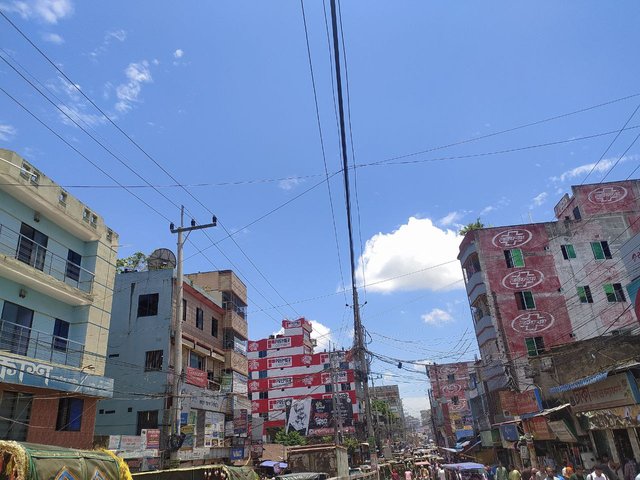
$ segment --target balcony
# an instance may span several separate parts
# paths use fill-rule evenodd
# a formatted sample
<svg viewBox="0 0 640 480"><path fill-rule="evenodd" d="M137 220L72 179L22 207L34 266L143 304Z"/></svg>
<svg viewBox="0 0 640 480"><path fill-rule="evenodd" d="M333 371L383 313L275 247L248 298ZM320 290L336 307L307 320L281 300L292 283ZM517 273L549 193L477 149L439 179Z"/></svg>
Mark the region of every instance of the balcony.
<svg viewBox="0 0 640 480"><path fill-rule="evenodd" d="M481 347L489 341L497 338L497 335L493 325L492 318L490 315L484 315L477 321L475 325L475 329L478 345Z"/></svg>
<svg viewBox="0 0 640 480"><path fill-rule="evenodd" d="M94 273L50 251L44 246L0 223L0 256L5 256L5 262L0 263L0 274L16 282L35 289L43 293L75 306L91 304L91 293L94 281ZM51 278L59 281L51 283Z"/></svg>
<svg viewBox="0 0 640 480"><path fill-rule="evenodd" d="M485 280L484 275L482 271L477 271L471 275L467 282L466 288L469 301L472 305L474 303L480 294L486 294L486 287L484 281Z"/></svg>
<svg viewBox="0 0 640 480"><path fill-rule="evenodd" d="M243 375L248 376L248 365L246 357L232 350L225 352L225 367L233 370Z"/></svg>
<svg viewBox="0 0 640 480"><path fill-rule="evenodd" d="M242 316L234 309L227 309L224 314L223 323L223 328L231 329L237 333L242 337L246 339L248 334L248 329L247 322L246 318Z"/></svg>
<svg viewBox="0 0 640 480"><path fill-rule="evenodd" d="M80 368L84 354L84 345L74 341L36 330L28 327L4 320L0 320L0 351L6 352L52 363Z"/></svg>

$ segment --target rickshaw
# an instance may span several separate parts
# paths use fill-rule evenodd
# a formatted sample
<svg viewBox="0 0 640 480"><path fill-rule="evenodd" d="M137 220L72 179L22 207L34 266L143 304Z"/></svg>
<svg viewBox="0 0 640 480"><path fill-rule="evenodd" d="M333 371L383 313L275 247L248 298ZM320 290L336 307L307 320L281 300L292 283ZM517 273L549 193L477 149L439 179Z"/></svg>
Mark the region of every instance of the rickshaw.
<svg viewBox="0 0 640 480"><path fill-rule="evenodd" d="M485 468L482 464L471 462L461 462L463 463L445 464L442 465L446 473L448 480L487 480Z"/></svg>

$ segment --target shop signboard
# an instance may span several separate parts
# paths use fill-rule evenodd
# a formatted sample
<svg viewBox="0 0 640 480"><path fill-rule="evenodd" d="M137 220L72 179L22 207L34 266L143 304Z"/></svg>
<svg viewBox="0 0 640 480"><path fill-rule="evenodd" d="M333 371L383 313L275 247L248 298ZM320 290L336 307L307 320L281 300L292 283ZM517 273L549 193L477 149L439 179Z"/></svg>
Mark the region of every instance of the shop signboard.
<svg viewBox="0 0 640 480"><path fill-rule="evenodd" d="M230 460L235 461L244 459L244 447L232 447L230 451Z"/></svg>
<svg viewBox="0 0 640 480"><path fill-rule="evenodd" d="M640 405L628 405L628 406L597 410L584 412L579 415L586 417L589 430L596 430L618 429L635 428L640 428Z"/></svg>
<svg viewBox="0 0 640 480"><path fill-rule="evenodd" d="M191 367L186 367L186 383L204 388L208 387L208 380L206 371L201 370Z"/></svg>
<svg viewBox="0 0 640 480"><path fill-rule="evenodd" d="M267 344L267 348L270 349L274 349L287 348L291 347L291 337L279 337L272 339L268 339Z"/></svg>
<svg viewBox="0 0 640 480"><path fill-rule="evenodd" d="M626 372L611 376L599 382L589 385L585 387L567 392L573 411L578 412L636 404L640 402L640 393L639 395L636 381L631 372Z"/></svg>
<svg viewBox="0 0 640 480"><path fill-rule="evenodd" d="M200 389L190 385L184 385L181 390L183 397L183 406L196 409L218 412L225 412L227 407L227 396L218 392L214 392Z"/></svg>
<svg viewBox="0 0 640 480"><path fill-rule="evenodd" d="M559 420L557 421L549 421L548 424L551 429L557 437L561 442L570 443L576 443L577 440L574 434L565 420Z"/></svg>
<svg viewBox="0 0 640 480"><path fill-rule="evenodd" d="M532 434L534 440L555 440L556 436L551 430L548 425L546 417L542 416L534 417L525 421L528 428L529 433Z"/></svg>
<svg viewBox="0 0 640 480"><path fill-rule="evenodd" d="M499 392L500 403L502 408L503 413L506 417L538 412L542 410L541 397L538 388L524 392L502 391Z"/></svg>

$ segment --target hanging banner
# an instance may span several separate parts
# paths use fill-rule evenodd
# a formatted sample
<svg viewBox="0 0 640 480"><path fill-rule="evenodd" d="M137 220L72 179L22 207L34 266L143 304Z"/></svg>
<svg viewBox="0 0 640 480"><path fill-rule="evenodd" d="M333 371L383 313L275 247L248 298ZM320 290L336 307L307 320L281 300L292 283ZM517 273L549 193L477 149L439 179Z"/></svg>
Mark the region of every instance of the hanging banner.
<svg viewBox="0 0 640 480"><path fill-rule="evenodd" d="M567 443L577 443L577 440L571 429L569 427L565 420L560 420L558 421L549 421L548 424L551 429L560 441Z"/></svg>
<svg viewBox="0 0 640 480"><path fill-rule="evenodd" d="M630 405L628 406L584 412L579 415L587 418L588 424L588 429L593 430L622 429L631 428L640 428L640 405Z"/></svg>

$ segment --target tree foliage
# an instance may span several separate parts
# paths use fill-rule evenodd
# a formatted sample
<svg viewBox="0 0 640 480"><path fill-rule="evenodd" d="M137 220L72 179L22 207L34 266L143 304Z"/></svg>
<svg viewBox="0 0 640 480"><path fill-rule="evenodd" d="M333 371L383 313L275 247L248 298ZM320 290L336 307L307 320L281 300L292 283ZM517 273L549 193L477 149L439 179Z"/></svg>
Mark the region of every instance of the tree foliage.
<svg viewBox="0 0 640 480"><path fill-rule="evenodd" d="M281 429L276 433L275 438L275 442L279 444L287 446L306 445L307 439L298 432L293 430L287 433L285 429Z"/></svg>
<svg viewBox="0 0 640 480"><path fill-rule="evenodd" d="M116 264L116 269L117 273L123 273L125 270L130 271L144 271L147 266L147 257L144 253L140 252L136 252L128 257L122 258L117 259Z"/></svg>
<svg viewBox="0 0 640 480"><path fill-rule="evenodd" d="M342 445L347 448L349 454L353 454L359 446L360 444L358 440L353 437L345 437L343 440Z"/></svg>
<svg viewBox="0 0 640 480"><path fill-rule="evenodd" d="M459 232L459 234L463 236L467 234L470 231L485 228L485 226L481 221L479 217L475 222L470 223L463 227Z"/></svg>

